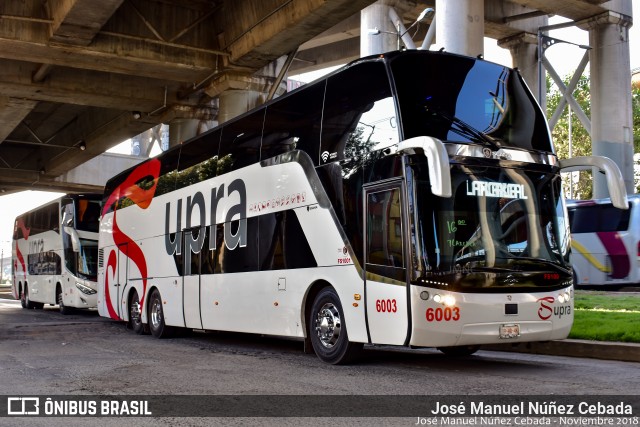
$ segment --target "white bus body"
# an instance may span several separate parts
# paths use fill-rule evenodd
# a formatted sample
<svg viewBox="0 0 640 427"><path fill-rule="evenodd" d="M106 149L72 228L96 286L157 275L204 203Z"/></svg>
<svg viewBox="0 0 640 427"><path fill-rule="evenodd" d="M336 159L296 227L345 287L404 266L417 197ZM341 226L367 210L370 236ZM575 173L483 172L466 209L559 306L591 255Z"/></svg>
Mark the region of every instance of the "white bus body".
<svg viewBox="0 0 640 427"><path fill-rule="evenodd" d="M61 313L66 314L70 308L95 308L97 304L97 286L96 281L98 228L100 211L100 195L68 195L18 216L15 221L12 250L12 288L14 297L20 300L24 309L42 308L44 304L58 305Z"/></svg>
<svg viewBox="0 0 640 427"><path fill-rule="evenodd" d="M572 244L571 260L574 271L574 281L576 285L585 286L602 286L611 287L636 286L640 283L640 195L629 196L629 208L625 210L617 209L612 203L610 199L602 199L583 201L572 201L567 204L571 226Z"/></svg>
<svg viewBox="0 0 640 427"><path fill-rule="evenodd" d="M480 344L552 340L567 337L572 324L573 306L567 215L561 188L560 163L555 156L545 118L517 71L478 59L443 53L407 50L358 60L333 74L268 103L112 178L105 188L99 244L99 314L129 322L134 331L164 337L178 328L236 331L304 338L323 361L342 364L352 359L363 343L438 347L447 353L472 353ZM578 167L585 162L573 161L567 166Z"/></svg>

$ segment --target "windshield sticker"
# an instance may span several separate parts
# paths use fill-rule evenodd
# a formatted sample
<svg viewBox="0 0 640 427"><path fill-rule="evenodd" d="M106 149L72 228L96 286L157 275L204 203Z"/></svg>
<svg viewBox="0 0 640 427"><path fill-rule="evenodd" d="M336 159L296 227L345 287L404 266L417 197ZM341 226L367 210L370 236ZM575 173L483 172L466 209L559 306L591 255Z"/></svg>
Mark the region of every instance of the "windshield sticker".
<svg viewBox="0 0 640 427"><path fill-rule="evenodd" d="M467 195L479 197L490 197L527 200L528 198L525 194L525 186L520 184L479 181L467 181Z"/></svg>

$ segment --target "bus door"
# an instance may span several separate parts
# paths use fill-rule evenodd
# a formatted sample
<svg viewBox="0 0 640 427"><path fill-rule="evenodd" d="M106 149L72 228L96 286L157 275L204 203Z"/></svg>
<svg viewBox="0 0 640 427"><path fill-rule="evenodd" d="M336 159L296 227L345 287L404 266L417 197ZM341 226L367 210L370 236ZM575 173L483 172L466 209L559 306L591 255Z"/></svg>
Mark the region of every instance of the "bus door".
<svg viewBox="0 0 640 427"><path fill-rule="evenodd" d="M205 227L194 227L183 230L183 240L184 244L182 261L183 263L183 272L182 276L183 280L183 311L185 326L188 328L203 329L201 317L201 273L202 249L204 242L206 231Z"/></svg>
<svg viewBox="0 0 640 427"><path fill-rule="evenodd" d="M128 243L118 245L117 256L118 256L117 265L117 270L115 273L115 278L113 286L109 291L112 296L112 303L120 319L124 318L122 310L126 310L126 305L122 304L123 294L127 288L129 269L129 258L126 254L128 253Z"/></svg>
<svg viewBox="0 0 640 427"><path fill-rule="evenodd" d="M406 264L407 260L407 244L405 236L407 216L404 206L404 190L402 182L397 181L364 187L365 207L364 211L365 277L365 293L367 312L367 319L371 343L404 345L408 339L409 321L408 285Z"/></svg>

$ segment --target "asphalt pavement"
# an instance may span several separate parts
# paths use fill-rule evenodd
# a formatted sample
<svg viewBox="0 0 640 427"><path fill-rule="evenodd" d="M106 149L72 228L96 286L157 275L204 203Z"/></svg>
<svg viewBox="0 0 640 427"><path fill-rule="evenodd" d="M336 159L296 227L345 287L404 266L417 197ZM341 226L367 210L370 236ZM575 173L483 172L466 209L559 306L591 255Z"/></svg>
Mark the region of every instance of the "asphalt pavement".
<svg viewBox="0 0 640 427"><path fill-rule="evenodd" d="M640 363L640 344L632 343L595 341L582 340L567 339L554 341L508 344L486 345L481 348L485 350L515 352L561 356L589 358L608 360L635 362ZM13 299L10 285L0 284L0 299Z"/></svg>

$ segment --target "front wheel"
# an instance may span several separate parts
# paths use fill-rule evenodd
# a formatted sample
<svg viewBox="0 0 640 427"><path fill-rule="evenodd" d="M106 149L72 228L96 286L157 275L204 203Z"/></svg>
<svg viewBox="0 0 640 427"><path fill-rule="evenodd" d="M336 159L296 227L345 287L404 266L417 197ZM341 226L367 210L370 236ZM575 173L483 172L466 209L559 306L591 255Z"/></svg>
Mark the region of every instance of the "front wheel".
<svg viewBox="0 0 640 427"><path fill-rule="evenodd" d="M160 293L157 289L154 289L149 300L148 311L148 322L151 334L157 338L165 338L173 336L175 332L175 327L166 326L164 318L163 305Z"/></svg>
<svg viewBox="0 0 640 427"><path fill-rule="evenodd" d="M62 315L66 315L70 314L72 310L71 308L64 305L63 296L63 295L62 291L60 287L57 288L56 297L56 301L59 307L59 311Z"/></svg>
<svg viewBox="0 0 640 427"><path fill-rule="evenodd" d="M332 364L345 364L354 360L359 354L363 345L360 343L351 343L348 339L347 327L344 318L344 313L338 296L336 292L333 288L327 287L320 291L314 301L309 317L309 333L313 348L316 354L322 361Z"/></svg>

